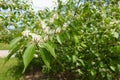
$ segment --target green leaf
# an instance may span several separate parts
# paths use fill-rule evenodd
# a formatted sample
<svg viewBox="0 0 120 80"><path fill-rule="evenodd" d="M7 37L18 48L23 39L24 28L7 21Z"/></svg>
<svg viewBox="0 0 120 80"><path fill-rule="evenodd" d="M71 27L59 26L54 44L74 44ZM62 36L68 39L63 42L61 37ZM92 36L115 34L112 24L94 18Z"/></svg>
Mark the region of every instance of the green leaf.
<svg viewBox="0 0 120 80"><path fill-rule="evenodd" d="M79 40L77 36L75 34L74 36L74 40L76 44L79 43Z"/></svg>
<svg viewBox="0 0 120 80"><path fill-rule="evenodd" d="M85 64L83 60L82 59L78 59L83 66L85 66Z"/></svg>
<svg viewBox="0 0 120 80"><path fill-rule="evenodd" d="M117 69L120 74L120 64L117 64Z"/></svg>
<svg viewBox="0 0 120 80"><path fill-rule="evenodd" d="M22 44L17 44L13 46L13 47L9 52L8 56L6 57L5 64L11 57L11 56L15 54L20 48Z"/></svg>
<svg viewBox="0 0 120 80"><path fill-rule="evenodd" d="M116 46L116 52L119 53L120 53L120 46Z"/></svg>
<svg viewBox="0 0 120 80"><path fill-rule="evenodd" d="M76 70L80 75L84 73L79 69Z"/></svg>
<svg viewBox="0 0 120 80"><path fill-rule="evenodd" d="M91 69L90 72L92 76L95 76L96 72L94 69Z"/></svg>
<svg viewBox="0 0 120 80"><path fill-rule="evenodd" d="M57 40L61 45L62 43L59 35L56 35Z"/></svg>
<svg viewBox="0 0 120 80"><path fill-rule="evenodd" d="M54 58L56 58L56 56L55 51L53 47L47 43L43 43L42 45L43 45L45 49L47 49Z"/></svg>
<svg viewBox="0 0 120 80"><path fill-rule="evenodd" d="M82 47L87 47L83 41L81 44Z"/></svg>
<svg viewBox="0 0 120 80"><path fill-rule="evenodd" d="M10 44L10 49L14 47L22 38L23 37L18 37L14 39L13 39Z"/></svg>
<svg viewBox="0 0 120 80"><path fill-rule="evenodd" d="M32 44L28 46L23 55L23 59L24 67L23 73L24 73L29 64L32 60L34 56L35 50L35 44L33 42Z"/></svg>
<svg viewBox="0 0 120 80"><path fill-rule="evenodd" d="M119 54L120 52L120 46L115 46L113 49L114 52Z"/></svg>
<svg viewBox="0 0 120 80"><path fill-rule="evenodd" d="M73 63L77 61L77 58L74 54L72 57Z"/></svg>
<svg viewBox="0 0 120 80"><path fill-rule="evenodd" d="M65 34L66 32L66 36L69 40L70 39L70 35L66 30Z"/></svg>
<svg viewBox="0 0 120 80"><path fill-rule="evenodd" d="M115 67L114 66L110 66L110 69L113 71L115 71Z"/></svg>
<svg viewBox="0 0 120 80"><path fill-rule="evenodd" d="M43 61L48 68L49 70L50 68L50 62L48 58L47 59L47 54L44 52L42 48L40 48L40 54Z"/></svg>

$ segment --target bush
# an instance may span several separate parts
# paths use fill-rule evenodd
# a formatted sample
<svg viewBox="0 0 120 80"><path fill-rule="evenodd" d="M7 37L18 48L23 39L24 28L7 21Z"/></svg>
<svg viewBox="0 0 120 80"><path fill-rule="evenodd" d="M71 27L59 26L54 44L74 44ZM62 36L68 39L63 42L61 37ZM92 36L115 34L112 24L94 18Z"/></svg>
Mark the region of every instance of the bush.
<svg viewBox="0 0 120 80"><path fill-rule="evenodd" d="M30 64L36 62L31 60L38 59L37 65L38 64L43 67L43 72L52 72L56 74L60 74L59 78L60 77L63 77L68 79L72 79L93 80L101 80L99 79L106 80L110 80L115 79L116 75L119 75L120 63L119 64L120 57L119 52L120 54L120 36L119 38L120 32L119 21L120 15L118 14L120 11L117 4L115 6L112 2L108 5L105 4L101 2L89 3L80 4L79 2L73 1L68 1L64 6L60 0L58 0L59 5L56 9L51 12L51 11L47 10L43 11L39 11L37 16L39 16L34 23L38 25L33 27L27 28L26 28L19 37L16 38L11 42L10 53L7 58L8 59L15 53L17 54L19 59L23 60L24 67L23 74L30 65Z"/></svg>

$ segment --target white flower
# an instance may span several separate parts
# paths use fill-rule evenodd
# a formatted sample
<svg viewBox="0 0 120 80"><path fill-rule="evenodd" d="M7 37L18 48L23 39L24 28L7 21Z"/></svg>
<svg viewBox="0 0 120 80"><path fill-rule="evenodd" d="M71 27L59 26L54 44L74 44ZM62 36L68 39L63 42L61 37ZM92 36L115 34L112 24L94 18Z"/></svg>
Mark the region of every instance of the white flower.
<svg viewBox="0 0 120 80"><path fill-rule="evenodd" d="M118 38L119 38L119 36L118 32L115 31L115 29L111 29L111 33L113 34L113 37Z"/></svg>
<svg viewBox="0 0 120 80"><path fill-rule="evenodd" d="M35 56L33 57L38 58L38 55L36 54L33 55Z"/></svg>
<svg viewBox="0 0 120 80"><path fill-rule="evenodd" d="M50 23L53 23L54 22L54 18L50 18Z"/></svg>
<svg viewBox="0 0 120 80"><path fill-rule="evenodd" d="M58 19L58 14L54 14L53 17L54 19Z"/></svg>
<svg viewBox="0 0 120 80"><path fill-rule="evenodd" d="M97 6L93 5L93 8L96 9L96 7Z"/></svg>
<svg viewBox="0 0 120 80"><path fill-rule="evenodd" d="M116 21L116 20L112 22L110 22L111 25L115 24L119 24L120 22L120 21Z"/></svg>
<svg viewBox="0 0 120 80"><path fill-rule="evenodd" d="M50 22L53 23L55 19L58 19L58 14L54 14L52 18L50 18Z"/></svg>
<svg viewBox="0 0 120 80"><path fill-rule="evenodd" d="M45 36L44 39L44 41L47 41L48 40L48 36Z"/></svg>
<svg viewBox="0 0 120 80"><path fill-rule="evenodd" d="M43 29L44 32L48 34L49 34L50 28L49 27L45 27L47 28Z"/></svg>
<svg viewBox="0 0 120 80"><path fill-rule="evenodd" d="M64 28L67 28L68 26L67 22L66 24L65 22L63 25Z"/></svg>
<svg viewBox="0 0 120 80"><path fill-rule="evenodd" d="M30 32L29 30L26 30L22 32L22 34L24 37L28 37Z"/></svg>
<svg viewBox="0 0 120 80"><path fill-rule="evenodd" d="M70 22L71 21L68 21L62 25L64 26L62 27L67 28L69 26Z"/></svg>
<svg viewBox="0 0 120 80"><path fill-rule="evenodd" d="M55 30L50 30L49 33L50 35L55 33Z"/></svg>
<svg viewBox="0 0 120 80"><path fill-rule="evenodd" d="M116 32L114 32L113 35L115 38L119 38L119 34Z"/></svg>
<svg viewBox="0 0 120 80"><path fill-rule="evenodd" d="M41 21L42 29L45 29L46 27L46 23L43 21Z"/></svg>
<svg viewBox="0 0 120 80"><path fill-rule="evenodd" d="M67 21L68 26L70 23L70 21Z"/></svg>
<svg viewBox="0 0 120 80"><path fill-rule="evenodd" d="M61 29L65 30L67 30L65 29L69 26L70 22L71 21L67 21L67 22L63 24L63 28Z"/></svg>
<svg viewBox="0 0 120 80"><path fill-rule="evenodd" d="M39 42L43 42L42 37L39 35L33 33L29 34L32 36L32 41L34 41L38 43Z"/></svg>
<svg viewBox="0 0 120 80"><path fill-rule="evenodd" d="M60 33L61 32L61 28L59 26L56 30L56 33Z"/></svg>
<svg viewBox="0 0 120 80"><path fill-rule="evenodd" d="M63 27L62 30L65 31L66 29L67 28Z"/></svg>
<svg viewBox="0 0 120 80"><path fill-rule="evenodd" d="M56 31L57 30L52 30L53 35Z"/></svg>

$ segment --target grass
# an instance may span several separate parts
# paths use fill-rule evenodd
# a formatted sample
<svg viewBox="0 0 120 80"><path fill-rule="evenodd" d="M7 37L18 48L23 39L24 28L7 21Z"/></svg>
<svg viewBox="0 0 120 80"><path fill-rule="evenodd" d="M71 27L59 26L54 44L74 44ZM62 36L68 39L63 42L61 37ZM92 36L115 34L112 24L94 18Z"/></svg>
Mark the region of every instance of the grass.
<svg viewBox="0 0 120 80"><path fill-rule="evenodd" d="M16 80L16 77L17 76L21 75L20 74L19 71L16 73L15 74L16 68L15 66L17 65L17 59L16 58L12 58L5 64L4 65L5 58L0 58L0 80ZM23 80L22 77L21 79L17 79L18 80Z"/></svg>
<svg viewBox="0 0 120 80"><path fill-rule="evenodd" d="M0 50L8 50L9 48L9 44L5 43L0 43Z"/></svg>

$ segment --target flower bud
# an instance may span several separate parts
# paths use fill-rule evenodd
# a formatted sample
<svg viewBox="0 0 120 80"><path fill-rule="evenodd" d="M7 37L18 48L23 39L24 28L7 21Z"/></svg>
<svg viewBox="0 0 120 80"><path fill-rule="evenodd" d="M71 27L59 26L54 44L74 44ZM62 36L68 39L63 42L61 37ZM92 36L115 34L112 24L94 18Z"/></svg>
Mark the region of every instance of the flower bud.
<svg viewBox="0 0 120 80"><path fill-rule="evenodd" d="M51 28L47 27L43 30L45 34L46 33L49 34L50 29Z"/></svg>
<svg viewBox="0 0 120 80"><path fill-rule="evenodd" d="M43 42L42 39L42 37L36 34L32 33L30 34L32 37L32 41L39 43L37 42Z"/></svg>
<svg viewBox="0 0 120 80"><path fill-rule="evenodd" d="M50 18L50 23L53 23L54 22L54 18Z"/></svg>
<svg viewBox="0 0 120 80"><path fill-rule="evenodd" d="M45 29L46 27L46 23L43 21L41 21L42 29Z"/></svg>
<svg viewBox="0 0 120 80"><path fill-rule="evenodd" d="M56 33L60 33L61 32L61 28L59 26L56 30Z"/></svg>
<svg viewBox="0 0 120 80"><path fill-rule="evenodd" d="M22 34L24 37L28 37L30 32L29 30L26 30L22 32Z"/></svg>
<svg viewBox="0 0 120 80"><path fill-rule="evenodd" d="M47 41L48 40L48 36L45 36L44 39L44 41Z"/></svg>
<svg viewBox="0 0 120 80"><path fill-rule="evenodd" d="M54 14L53 17L54 19L58 19L58 14Z"/></svg>

